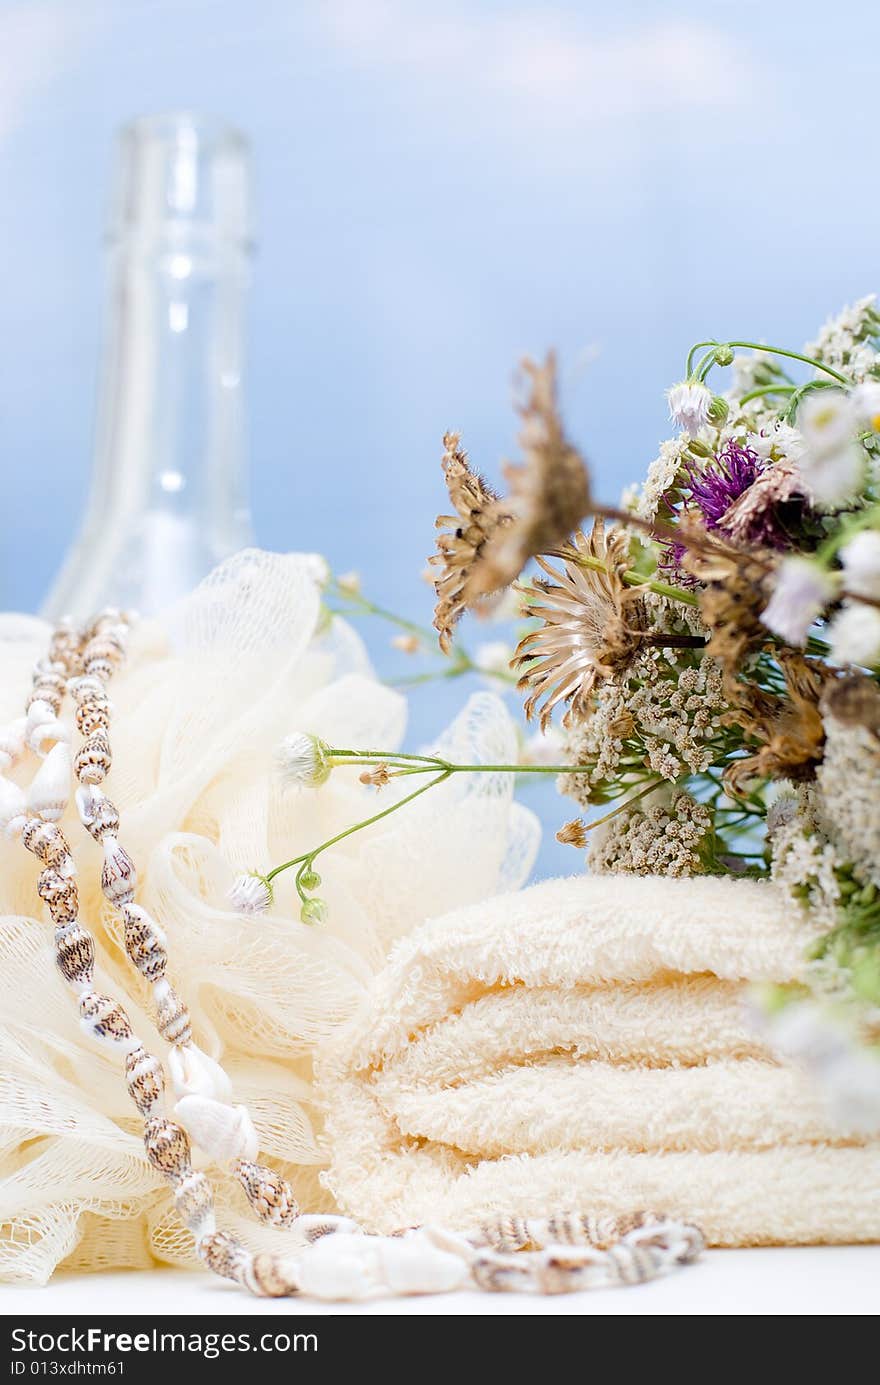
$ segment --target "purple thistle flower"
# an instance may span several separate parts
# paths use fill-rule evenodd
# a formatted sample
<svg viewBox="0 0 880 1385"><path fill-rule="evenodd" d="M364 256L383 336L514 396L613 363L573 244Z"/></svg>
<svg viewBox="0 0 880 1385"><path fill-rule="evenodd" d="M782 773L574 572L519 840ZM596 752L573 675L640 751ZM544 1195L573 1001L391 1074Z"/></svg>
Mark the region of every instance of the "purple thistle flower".
<svg viewBox="0 0 880 1385"><path fill-rule="evenodd" d="M731 505L754 483L764 466L762 459L752 450L730 439L712 461L700 472L692 463L687 470L691 495L709 530L717 529Z"/></svg>
<svg viewBox="0 0 880 1385"><path fill-rule="evenodd" d="M750 488L765 466L758 454L730 439L714 458L699 470L694 462L684 468L688 479L689 499L704 520L707 530L721 529L723 518L733 503ZM681 578L681 562L686 551L684 544L671 541L664 546L657 562L660 570L675 571ZM669 505L670 512L674 514L674 507Z"/></svg>

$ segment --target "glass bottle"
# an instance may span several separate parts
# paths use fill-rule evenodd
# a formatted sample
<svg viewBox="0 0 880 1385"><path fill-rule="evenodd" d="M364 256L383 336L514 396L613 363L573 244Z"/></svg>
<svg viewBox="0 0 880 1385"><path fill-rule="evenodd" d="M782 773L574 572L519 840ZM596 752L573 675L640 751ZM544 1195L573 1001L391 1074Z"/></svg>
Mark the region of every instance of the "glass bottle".
<svg viewBox="0 0 880 1385"><path fill-rule="evenodd" d="M109 603L150 615L192 588L217 562L251 541L244 443L244 318L252 245L249 148L244 136L224 125L195 115L177 114L142 118L121 131L108 237L109 297L99 384L92 482L83 526L45 602L43 614L52 619L67 613L81 618Z"/></svg>

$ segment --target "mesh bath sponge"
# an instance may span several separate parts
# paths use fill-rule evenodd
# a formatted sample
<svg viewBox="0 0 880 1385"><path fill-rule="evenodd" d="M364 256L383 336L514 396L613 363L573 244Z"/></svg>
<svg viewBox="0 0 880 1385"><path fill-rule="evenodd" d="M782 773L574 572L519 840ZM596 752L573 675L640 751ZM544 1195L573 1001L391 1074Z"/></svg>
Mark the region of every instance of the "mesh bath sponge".
<svg viewBox="0 0 880 1385"><path fill-rule="evenodd" d="M331 912L320 928L301 924L291 875L280 876L274 907L265 915L245 917L233 911L226 896L234 876L293 856L375 811L375 797L350 770L338 769L321 789L285 789L273 770L274 747L292 730L304 730L347 746L397 748L405 732L406 706L401 696L376 681L359 637L347 624L322 612L314 558L249 550L226 562L167 618L136 627L128 662L114 682L114 762L107 788L123 813L125 845L139 867L138 897L169 936L172 978L192 1009L196 1042L223 1062L253 1116L265 1157L289 1177L304 1207L324 1211L331 1205L320 1184L323 1115L311 1081L314 1057L363 1002L366 987L392 942L427 917L524 881L534 859L539 831L532 814L512 801L511 776L462 774L321 858L322 892ZM35 900L38 863L16 843L0 842L0 1278L45 1282L59 1263L90 1270L192 1262L190 1239L143 1154L138 1119L127 1098L117 1060L80 1033L72 1000L53 967L50 924ZM82 915L96 935L102 988L120 997L150 1048L164 1052L153 1027L145 984L125 960L119 923L99 892L99 850L72 819L65 827L79 866ZM493 763L515 759L515 730L501 702L485 692L473 697L442 742L444 751L463 759ZM45 649L48 629L35 619L0 617L0 725L21 715L32 663ZM214 1169L222 1224L257 1246L281 1234L254 1225L238 1187Z"/></svg>

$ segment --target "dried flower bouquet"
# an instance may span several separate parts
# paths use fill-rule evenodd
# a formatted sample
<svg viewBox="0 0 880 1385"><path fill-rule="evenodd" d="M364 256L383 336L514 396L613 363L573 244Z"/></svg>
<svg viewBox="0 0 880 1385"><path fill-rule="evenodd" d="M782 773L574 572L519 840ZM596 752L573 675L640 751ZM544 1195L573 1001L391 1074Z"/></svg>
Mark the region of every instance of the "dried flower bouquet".
<svg viewBox="0 0 880 1385"><path fill-rule="evenodd" d="M644 480L614 506L600 502L583 456L567 436L558 407L555 359L525 364L520 463L504 468L508 494L499 496L472 467L456 433L445 435L443 464L452 513L440 517L432 571L437 597L435 625L450 677L476 668L499 682L514 681L540 731L518 765L458 765L438 757L325 746L306 736L293 737L281 751L288 779L316 785L339 764L360 765L364 781L393 794L388 806L350 831L362 830L458 772L559 773L559 788L583 810L557 836L586 852L591 871L685 876L712 873L771 877L804 912L812 951L803 990L769 998L776 1041L810 1059L839 1089L880 1117L880 685L880 313L868 297L831 320L801 352L745 341L701 341L688 354L684 378L667 392L677 436L663 443ZM469 655L457 639L462 615L508 608L513 592L526 626L509 658L496 641ZM265 906L277 871L296 866L304 919L322 918L315 861L331 841L239 886L243 907ZM397 643L413 651L424 647L424 632L367 602L351 574L327 587L344 605L386 616L404 627Z"/></svg>

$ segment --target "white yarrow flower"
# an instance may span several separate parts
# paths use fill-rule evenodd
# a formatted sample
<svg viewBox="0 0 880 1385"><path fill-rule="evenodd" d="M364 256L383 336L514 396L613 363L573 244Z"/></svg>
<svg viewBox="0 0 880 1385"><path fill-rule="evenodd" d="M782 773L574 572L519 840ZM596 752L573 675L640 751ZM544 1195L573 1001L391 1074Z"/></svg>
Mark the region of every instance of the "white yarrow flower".
<svg viewBox="0 0 880 1385"><path fill-rule="evenodd" d="M864 470L864 451L855 439L858 423L850 398L840 390L821 390L807 396L800 407L797 420L806 446L799 461L801 470L815 501L820 505L832 506L852 496L858 489Z"/></svg>
<svg viewBox="0 0 880 1385"><path fill-rule="evenodd" d="M831 623L828 633L831 662L838 665L854 664L863 667L873 667L880 664L880 610L860 602L847 602Z"/></svg>
<svg viewBox="0 0 880 1385"><path fill-rule="evenodd" d="M844 586L847 591L875 598L880 598L880 532L873 530L865 530L858 534L840 550L839 556L844 569Z"/></svg>
<svg viewBox="0 0 880 1385"><path fill-rule="evenodd" d="M326 781L332 768L328 758L329 748L324 741L313 735L297 732L286 737L277 748L276 757L282 778L287 785L317 787Z"/></svg>
<svg viewBox="0 0 880 1385"><path fill-rule="evenodd" d="M491 641L480 644L476 649L473 656L473 661L476 668L486 675L504 676L510 673L510 662L512 655L512 650L504 641Z"/></svg>
<svg viewBox="0 0 880 1385"><path fill-rule="evenodd" d="M869 428L876 433L880 433L880 382L873 380L862 383L856 387L852 394L852 402L857 419L864 427Z"/></svg>
<svg viewBox="0 0 880 1385"><path fill-rule="evenodd" d="M273 903L273 894L270 882L264 877L255 872L249 872L238 877L231 888L228 897L236 911L247 914L264 913Z"/></svg>
<svg viewBox="0 0 880 1385"><path fill-rule="evenodd" d="M566 757L564 740L561 733L550 723L545 731L538 730L524 740L519 753L519 762L524 765L545 766L557 765L564 762Z"/></svg>
<svg viewBox="0 0 880 1385"><path fill-rule="evenodd" d="M770 600L761 617L764 624L788 644L803 647L810 627L821 614L835 593L835 583L830 575L810 560L798 556L784 559L777 571L775 586Z"/></svg>
<svg viewBox="0 0 880 1385"><path fill-rule="evenodd" d="M692 438L696 437L709 421L709 414L713 399L712 393L706 385L699 381L693 379L680 382L667 391L667 398L672 420Z"/></svg>

